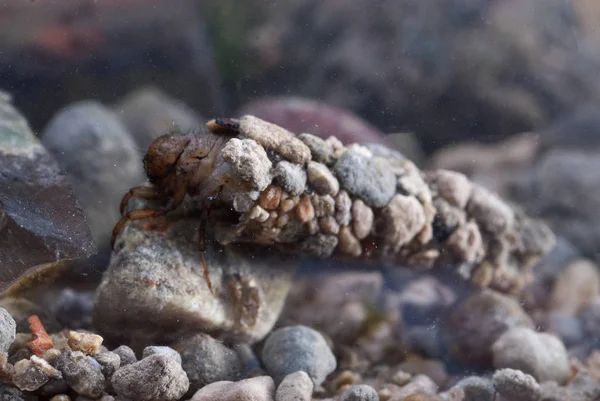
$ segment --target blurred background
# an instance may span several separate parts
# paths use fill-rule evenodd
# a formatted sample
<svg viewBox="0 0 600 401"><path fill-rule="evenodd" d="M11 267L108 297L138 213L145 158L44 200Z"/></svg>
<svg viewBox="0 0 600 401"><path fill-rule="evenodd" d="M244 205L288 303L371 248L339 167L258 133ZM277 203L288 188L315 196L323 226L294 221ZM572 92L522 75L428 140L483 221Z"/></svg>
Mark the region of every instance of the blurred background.
<svg viewBox="0 0 600 401"><path fill-rule="evenodd" d="M23 111L35 129L40 131L60 106L90 97L108 103L117 103L134 90L150 85L183 102L203 117L237 114L241 109L258 107L255 102L266 96L301 96L352 111L385 133L413 132L419 145L428 154L446 145L465 140L496 141L514 134L542 129L555 120L597 100L600 93L600 35L595 28L600 20L600 5L595 0L405 0L383 1L353 0L244 1L224 0L100 0L96 1L52 0L37 1L4 0L0 6L0 87L12 93L18 108Z"/></svg>

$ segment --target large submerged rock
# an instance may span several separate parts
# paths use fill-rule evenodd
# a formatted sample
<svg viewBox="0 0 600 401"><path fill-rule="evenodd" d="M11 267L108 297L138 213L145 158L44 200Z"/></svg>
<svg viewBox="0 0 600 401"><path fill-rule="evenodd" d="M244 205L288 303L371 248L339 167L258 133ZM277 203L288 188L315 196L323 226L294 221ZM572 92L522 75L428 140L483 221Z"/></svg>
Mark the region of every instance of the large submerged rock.
<svg viewBox="0 0 600 401"><path fill-rule="evenodd" d="M199 248L199 235L200 219L181 215L182 219L174 219L171 214L168 221L159 219L129 224L119 238L110 265L98 289L94 317L94 324L106 339L130 343L136 348L152 344L170 343L192 333L206 332L220 339L253 342L260 340L270 331L280 313L289 289L294 268L289 266L296 261L280 262L276 254L263 253L236 245L222 247L209 240L206 245L206 258L213 294L209 288L203 270Z"/></svg>
<svg viewBox="0 0 600 401"><path fill-rule="evenodd" d="M66 177L60 170L56 162L44 149L32 132L26 121L12 105L10 96L0 91L0 291L5 290L22 278L60 261L79 258L88 257L97 251L83 212L72 190Z"/></svg>

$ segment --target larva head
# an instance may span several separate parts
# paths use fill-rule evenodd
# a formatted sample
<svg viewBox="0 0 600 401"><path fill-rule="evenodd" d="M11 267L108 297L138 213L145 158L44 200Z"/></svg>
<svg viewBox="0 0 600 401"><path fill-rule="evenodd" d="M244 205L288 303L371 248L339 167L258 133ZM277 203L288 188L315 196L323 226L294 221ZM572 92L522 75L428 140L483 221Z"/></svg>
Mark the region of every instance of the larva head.
<svg viewBox="0 0 600 401"><path fill-rule="evenodd" d="M151 183L158 183L168 177L176 173L179 160L190 142L190 136L185 134L167 134L157 138L150 146L143 160L145 171Z"/></svg>

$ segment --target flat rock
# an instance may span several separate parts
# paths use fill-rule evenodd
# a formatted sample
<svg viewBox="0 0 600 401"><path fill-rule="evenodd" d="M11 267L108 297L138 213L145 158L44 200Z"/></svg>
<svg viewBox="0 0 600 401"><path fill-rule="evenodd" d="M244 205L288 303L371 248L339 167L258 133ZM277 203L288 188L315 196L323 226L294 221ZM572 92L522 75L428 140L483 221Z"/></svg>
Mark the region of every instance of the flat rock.
<svg viewBox="0 0 600 401"><path fill-rule="evenodd" d="M46 151L33 134L26 121L12 105L9 95L0 92L0 257L2 264L0 274L0 291L5 290L25 276L60 261L88 257L97 251L83 211L66 177L56 162Z"/></svg>
<svg viewBox="0 0 600 401"><path fill-rule="evenodd" d="M277 254L271 252L263 254L258 250L236 245L231 247L217 247L213 241L207 241L206 256L209 275L214 293L209 290L203 271L199 249L198 229L200 222L197 218L177 219L169 217L169 222L155 220L155 228L145 226L146 222L128 224L117 241L110 265L97 290L94 324L107 342L112 340L130 344L135 340L134 348L163 343L169 343L191 334L205 332L217 337L252 343L261 339L269 332L278 317L291 283L291 275L295 269L281 262ZM210 227L207 231L207 238L212 238Z"/></svg>

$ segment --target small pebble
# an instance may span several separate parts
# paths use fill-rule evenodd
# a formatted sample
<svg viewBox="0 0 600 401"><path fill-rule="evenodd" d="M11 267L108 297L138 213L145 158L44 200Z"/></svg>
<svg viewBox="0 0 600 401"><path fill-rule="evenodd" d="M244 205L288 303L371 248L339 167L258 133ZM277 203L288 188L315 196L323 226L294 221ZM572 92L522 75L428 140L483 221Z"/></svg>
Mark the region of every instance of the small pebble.
<svg viewBox="0 0 600 401"><path fill-rule="evenodd" d="M334 167L334 172L342 187L351 194L363 200L367 205L379 208L385 206L392 198L395 194L396 190L396 178L389 164L382 159L370 158L354 150L344 152L338 160Z"/></svg>
<svg viewBox="0 0 600 401"><path fill-rule="evenodd" d="M158 354L164 355L172 359L181 365L182 361L180 354L175 350L170 347L166 346L149 346L145 348L144 347L142 359L151 355Z"/></svg>
<svg viewBox="0 0 600 401"><path fill-rule="evenodd" d="M379 401L379 396L373 387L366 385L355 385L346 390L342 395L341 400L344 401Z"/></svg>
<svg viewBox="0 0 600 401"><path fill-rule="evenodd" d="M358 199L353 202L351 211L352 215L352 220L353 230L356 237L360 240L366 238L370 234L373 224L374 218L374 214L371 208L369 208L362 200Z"/></svg>
<svg viewBox="0 0 600 401"><path fill-rule="evenodd" d="M346 191L341 190L335 198L335 216L336 220L340 226L346 226L350 224L351 218L351 214L352 200Z"/></svg>
<svg viewBox="0 0 600 401"><path fill-rule="evenodd" d="M286 375L299 371L305 371L311 378L315 386L320 386L328 375L336 369L336 359L324 338L320 333L308 327L299 325L279 329L271 333L265 342L262 355L263 362L267 370L277 383L281 383Z"/></svg>
<svg viewBox="0 0 600 401"><path fill-rule="evenodd" d="M496 391L491 381L487 379L475 376L471 376L461 380L454 386L463 389L464 397L463 401L494 401L495 397Z"/></svg>
<svg viewBox="0 0 600 401"><path fill-rule="evenodd" d="M392 396L391 401L404 401L408 397L414 394L430 395L434 395L437 393L438 387L430 378L424 375L416 375L410 383L402 387L396 392Z"/></svg>
<svg viewBox="0 0 600 401"><path fill-rule="evenodd" d="M337 235L340 231L340 227L334 217L330 216L326 216L324 217L320 217L318 220L319 227L321 231L325 234Z"/></svg>
<svg viewBox="0 0 600 401"><path fill-rule="evenodd" d="M49 364L54 366L62 353L63 352L58 349L54 348L52 348L48 350L42 355L42 358L46 360Z"/></svg>
<svg viewBox="0 0 600 401"><path fill-rule="evenodd" d="M484 290L470 296L454 307L446 314L442 316L443 328L439 332L446 349L450 350L452 356L472 366L490 366L492 362L492 345L504 332L512 327L533 327L533 322L515 299L491 290Z"/></svg>
<svg viewBox="0 0 600 401"><path fill-rule="evenodd" d="M8 351L16 336L16 322L6 309L0 307L0 352L8 352Z"/></svg>
<svg viewBox="0 0 600 401"><path fill-rule="evenodd" d="M125 345L122 345L112 351L120 357L120 366L122 367L129 364L137 362L137 358L133 350L129 347Z"/></svg>
<svg viewBox="0 0 600 401"><path fill-rule="evenodd" d="M425 359L418 357L410 357L399 365L398 368L415 376L420 374L425 375L431 379L440 387L445 386L448 376L444 363L438 360L429 359Z"/></svg>
<svg viewBox="0 0 600 401"><path fill-rule="evenodd" d="M292 133L284 128L250 115L245 115L239 119L241 135L254 140L269 150L277 152L284 158L293 163L303 165L310 161L311 157L310 149Z"/></svg>
<svg viewBox="0 0 600 401"><path fill-rule="evenodd" d="M354 257L359 257L362 253L362 247L360 242L353 234L350 228L346 226L347 227L343 227L339 230L338 239L339 239L338 248L341 252Z"/></svg>
<svg viewBox="0 0 600 401"><path fill-rule="evenodd" d="M311 197L311 202L314 208L316 217L320 217L331 216L334 214L335 208L335 202L334 198L328 195L319 195L313 194Z"/></svg>
<svg viewBox="0 0 600 401"><path fill-rule="evenodd" d="M179 350L182 361L182 366L188 377L190 382L190 391L194 392L208 384L219 381L231 381L238 380L244 367L243 363L235 351L227 347L219 341L205 334L198 334L180 342L175 348Z"/></svg>
<svg viewBox="0 0 600 401"><path fill-rule="evenodd" d="M94 358L85 355L79 351L65 351L57 361L57 369L61 371L65 379L71 388L79 394L94 399L100 397L104 391L105 385L105 378L102 373L101 366Z"/></svg>
<svg viewBox="0 0 600 401"><path fill-rule="evenodd" d="M273 170L274 183L282 187L287 192L293 195L300 195L305 191L307 180L307 174L301 166L293 164L287 161L280 161L275 166Z"/></svg>
<svg viewBox="0 0 600 401"><path fill-rule="evenodd" d="M308 181L318 194L334 196L339 192L339 182L328 168L323 164L312 161L309 162L307 167Z"/></svg>
<svg viewBox="0 0 600 401"><path fill-rule="evenodd" d="M469 179L464 174L447 170L437 170L432 174L439 193L443 198L451 204L461 209L465 208L471 195L472 185Z"/></svg>
<svg viewBox="0 0 600 401"><path fill-rule="evenodd" d="M304 193L300 198L300 200L296 208L296 215L298 219L301 223L307 223L311 221L315 216L315 212L309 196Z"/></svg>
<svg viewBox="0 0 600 401"><path fill-rule="evenodd" d="M393 383L399 386L403 386L407 384L411 381L412 377L413 376L409 373L402 370L397 370L390 379L392 383Z"/></svg>
<svg viewBox="0 0 600 401"><path fill-rule="evenodd" d="M312 155L312 159L320 163L327 165L332 165L336 159L333 148L332 143L328 142L317 136L307 133L303 133L298 136L299 139L307 145L310 150Z"/></svg>
<svg viewBox="0 0 600 401"><path fill-rule="evenodd" d="M16 388L10 387L6 384L0 383L0 399L3 401L37 401L38 398L29 394L25 394Z"/></svg>
<svg viewBox="0 0 600 401"><path fill-rule="evenodd" d="M540 396L540 386L533 377L518 370L510 369L502 369L495 372L492 380L497 391L504 399L512 401L537 401Z"/></svg>
<svg viewBox="0 0 600 401"><path fill-rule="evenodd" d="M492 347L494 367L498 369L505 368L518 369L527 374L532 375L538 382L555 381L560 384L565 382L569 377L571 373L570 365L566 349L561 341L554 336L546 333L539 333L527 327L515 327L508 330L498 338Z"/></svg>
<svg viewBox="0 0 600 401"><path fill-rule="evenodd" d="M376 222L376 235L381 238L383 252L388 253L397 253L401 247L411 241L424 227L426 223L425 213L423 207L415 197L396 194L386 206L381 209Z"/></svg>
<svg viewBox="0 0 600 401"><path fill-rule="evenodd" d="M47 383L46 383L36 392L39 394L45 396L53 396L59 394L64 394L69 393L70 389L68 384L64 378L58 379L54 378L50 378Z"/></svg>
<svg viewBox="0 0 600 401"><path fill-rule="evenodd" d="M13 383L20 389L24 391L35 391L44 385L50 378L48 371L51 369L57 373L60 377L60 373L53 368L43 359L32 356L32 358L40 359L37 363L31 360L24 359L16 363L14 367L14 373L12 377ZM47 367L43 365L39 361L42 361Z"/></svg>
<svg viewBox="0 0 600 401"><path fill-rule="evenodd" d="M106 378L110 379L114 373L121 365L121 359L117 353L108 351L107 352L103 352L96 355L94 357L101 366L102 372Z"/></svg>
<svg viewBox="0 0 600 401"><path fill-rule="evenodd" d="M188 391L189 385L188 377L179 363L175 362L171 357L165 355L155 354L147 357L137 362L118 369L112 377L111 382L113 387L117 394L134 400L145 401L161 401L178 400Z"/></svg>
<svg viewBox="0 0 600 401"><path fill-rule="evenodd" d="M269 185L260 195L258 200L261 207L266 210L273 210L278 208L280 203L282 191L281 187L274 185Z"/></svg>
<svg viewBox="0 0 600 401"><path fill-rule="evenodd" d="M58 394L60 395L56 395L51 398L50 401L71 401L71 399L68 395L62 394Z"/></svg>
<svg viewBox="0 0 600 401"><path fill-rule="evenodd" d="M12 377L14 373L14 366L8 362L8 355L5 353L0 353L0 383L3 382L10 382L12 381Z"/></svg>
<svg viewBox="0 0 600 401"><path fill-rule="evenodd" d="M278 387L276 392L275 401L311 401L314 386L312 381L306 372L302 371L296 372L286 376Z"/></svg>
<svg viewBox="0 0 600 401"><path fill-rule="evenodd" d="M221 155L223 159L231 168L236 177L245 182L251 185L253 190L264 191L271 182L271 170L272 164L267 155L264 148L254 141L250 139L242 139L232 138L226 144L221 151Z"/></svg>
<svg viewBox="0 0 600 401"><path fill-rule="evenodd" d="M99 352L99 348L103 341L103 338L99 335L87 333L82 333L74 331L69 331L68 336L68 344L73 351L80 351L87 355L94 355Z"/></svg>
<svg viewBox="0 0 600 401"><path fill-rule="evenodd" d="M274 401L275 389L275 385L272 378L267 375L243 380L237 382L225 381L220 381L209 384L197 391L189 401Z"/></svg>
<svg viewBox="0 0 600 401"><path fill-rule="evenodd" d="M495 194L483 187L478 185L473 185L471 197L467 209L470 216L476 220L480 227L489 232L495 234L500 234L506 231L513 225L514 219L514 211L502 200Z"/></svg>

